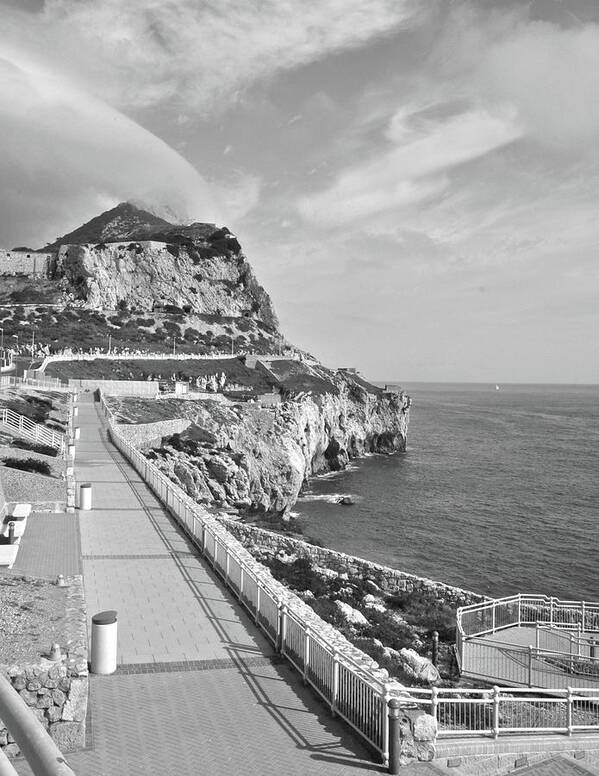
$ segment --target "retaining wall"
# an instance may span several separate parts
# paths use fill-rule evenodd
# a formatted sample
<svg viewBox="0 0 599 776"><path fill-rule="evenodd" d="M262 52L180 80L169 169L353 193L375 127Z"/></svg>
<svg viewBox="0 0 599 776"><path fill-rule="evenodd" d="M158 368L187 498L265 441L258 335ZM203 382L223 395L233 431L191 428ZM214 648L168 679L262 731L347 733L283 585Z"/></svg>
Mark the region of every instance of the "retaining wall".
<svg viewBox="0 0 599 776"><path fill-rule="evenodd" d="M43 658L35 663L21 664L17 663L0 665L0 669L8 678L12 685L49 733L61 751L68 752L84 748L86 741L86 718L88 698L88 663L86 617L82 577L76 576L64 579L67 585L67 606L64 628L60 644L62 655L61 660L53 661ZM12 757L19 755L19 747L0 719L0 746L7 755ZM51 645L43 645L47 650Z"/></svg>
<svg viewBox="0 0 599 776"><path fill-rule="evenodd" d="M69 379L68 384L70 390L93 391L100 389L107 395L129 395L142 396L152 398L156 398L159 393L159 383L154 381L141 381L129 380L116 381L97 379Z"/></svg>
<svg viewBox="0 0 599 776"><path fill-rule="evenodd" d="M143 424L119 424L118 429L119 433L131 444L139 448L149 447L160 445L162 438L177 433L181 433L191 425L191 420L183 418Z"/></svg>
<svg viewBox="0 0 599 776"><path fill-rule="evenodd" d="M310 559L317 565L345 574L351 577L370 578L384 591L392 594L396 593L421 591L431 597L445 602L456 607L468 605L486 600L485 596L466 590L388 567L357 557L326 548L316 546L295 538L262 529L228 518L219 518L220 522L251 552L256 549L275 554L281 551Z"/></svg>

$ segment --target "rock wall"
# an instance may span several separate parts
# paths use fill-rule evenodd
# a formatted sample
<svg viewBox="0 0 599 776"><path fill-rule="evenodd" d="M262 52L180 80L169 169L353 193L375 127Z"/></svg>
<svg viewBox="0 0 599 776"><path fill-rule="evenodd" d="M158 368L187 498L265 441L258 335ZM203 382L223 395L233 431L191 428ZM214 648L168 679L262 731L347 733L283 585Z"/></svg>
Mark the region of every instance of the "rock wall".
<svg viewBox="0 0 599 776"><path fill-rule="evenodd" d="M206 402L197 406L192 425L179 439L169 440L151 455L156 465L198 502L253 511L283 512L294 504L302 486L310 476L320 472L343 469L351 459L367 452L389 453L405 449L407 435L409 398L398 394L372 395L346 378L335 376L335 392L303 395L271 408L263 408L249 403L229 406Z"/></svg>
<svg viewBox="0 0 599 776"><path fill-rule="evenodd" d="M212 255L213 251L206 254L201 246L177 245L154 241L60 246L58 255L56 276L63 280L65 286L75 299L83 300L87 306L95 308L116 309L121 303L140 311L152 311L156 306L173 305L192 313L254 318L275 329L278 324L269 296L257 282L242 252L223 251L223 255Z"/></svg>
<svg viewBox="0 0 599 776"><path fill-rule="evenodd" d="M432 598L438 599L455 607L464 606L485 600L485 596L466 590L388 567L357 557L326 548L313 545L304 541L242 523L236 520L224 517L220 519L230 533L238 539L250 552L258 550L275 554L282 552L308 558L318 565L342 574L347 574L349 578L356 577L373 579L384 592L391 593L422 591Z"/></svg>
<svg viewBox="0 0 599 776"><path fill-rule="evenodd" d="M175 419L150 423L132 424L121 424L119 427L120 434L130 443L140 449L153 446L160 445L163 437L182 432L190 426L191 422L189 419Z"/></svg>
<svg viewBox="0 0 599 776"><path fill-rule="evenodd" d="M38 663L25 665L15 664L0 665L1 670L62 751L67 752L84 748L86 736L86 718L88 698L88 664L86 618L82 577L66 577L68 601L67 624L61 645L62 655L59 660L53 661L43 658ZM4 723L0 719L0 746L6 755L12 757L17 756L20 750Z"/></svg>

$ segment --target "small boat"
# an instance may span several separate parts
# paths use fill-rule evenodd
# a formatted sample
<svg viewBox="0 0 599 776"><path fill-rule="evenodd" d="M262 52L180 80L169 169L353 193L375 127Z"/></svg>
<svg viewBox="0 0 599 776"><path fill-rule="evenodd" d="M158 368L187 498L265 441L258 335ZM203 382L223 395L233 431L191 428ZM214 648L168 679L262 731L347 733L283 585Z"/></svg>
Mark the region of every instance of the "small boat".
<svg viewBox="0 0 599 776"><path fill-rule="evenodd" d="M500 387L497 383L495 386L495 390L498 391L500 390Z"/></svg>
<svg viewBox="0 0 599 776"><path fill-rule="evenodd" d="M354 501L352 497L348 495L347 495L340 497L337 501L338 504L345 505L353 505Z"/></svg>

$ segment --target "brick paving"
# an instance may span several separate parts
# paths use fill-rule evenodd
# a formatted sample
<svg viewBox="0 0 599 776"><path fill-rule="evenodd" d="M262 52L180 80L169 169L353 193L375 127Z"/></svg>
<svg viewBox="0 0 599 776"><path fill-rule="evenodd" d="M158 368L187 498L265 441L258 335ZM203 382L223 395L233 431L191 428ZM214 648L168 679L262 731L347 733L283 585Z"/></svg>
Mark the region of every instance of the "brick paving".
<svg viewBox="0 0 599 776"><path fill-rule="evenodd" d="M383 772L359 738L329 712L310 690L304 687L293 669L274 655L272 646L190 545L146 486L107 440L92 402L80 401L81 440L77 446L76 473L78 481L93 483L93 511L78 513L82 561L88 613L113 607L119 614L119 668L113 676L90 676L89 748L67 756L77 776L137 776L154 773L194 776L294 774L369 774ZM37 542L48 538L46 531L32 531L27 572L64 566L73 552L72 536L67 542L54 541L46 567ZM432 776L444 773L468 773L460 768L445 768L446 761L417 764L402 769L403 776ZM14 763L20 776L32 773L21 758ZM554 776L554 771L535 770L537 776Z"/></svg>
<svg viewBox="0 0 599 776"><path fill-rule="evenodd" d="M77 518L76 514L54 513L32 513L27 520L27 526L20 543L16 561L12 569L13 573L29 574L34 576L54 578L61 573L66 576L81 573L81 564Z"/></svg>

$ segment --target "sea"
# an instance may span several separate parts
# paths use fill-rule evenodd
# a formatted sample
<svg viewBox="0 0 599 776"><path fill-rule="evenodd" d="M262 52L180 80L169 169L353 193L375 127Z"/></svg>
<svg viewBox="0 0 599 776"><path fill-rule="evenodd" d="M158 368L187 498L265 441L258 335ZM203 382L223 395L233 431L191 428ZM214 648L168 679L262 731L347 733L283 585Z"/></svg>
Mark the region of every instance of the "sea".
<svg viewBox="0 0 599 776"><path fill-rule="evenodd" d="M563 599L599 601L599 386L534 385L432 384L403 384L412 399L407 451L390 456L373 455L354 461L347 470L314 478L295 507L303 532L328 547L435 580L496 597L517 593L554 595ZM342 506L336 500L350 494L355 504Z"/></svg>

